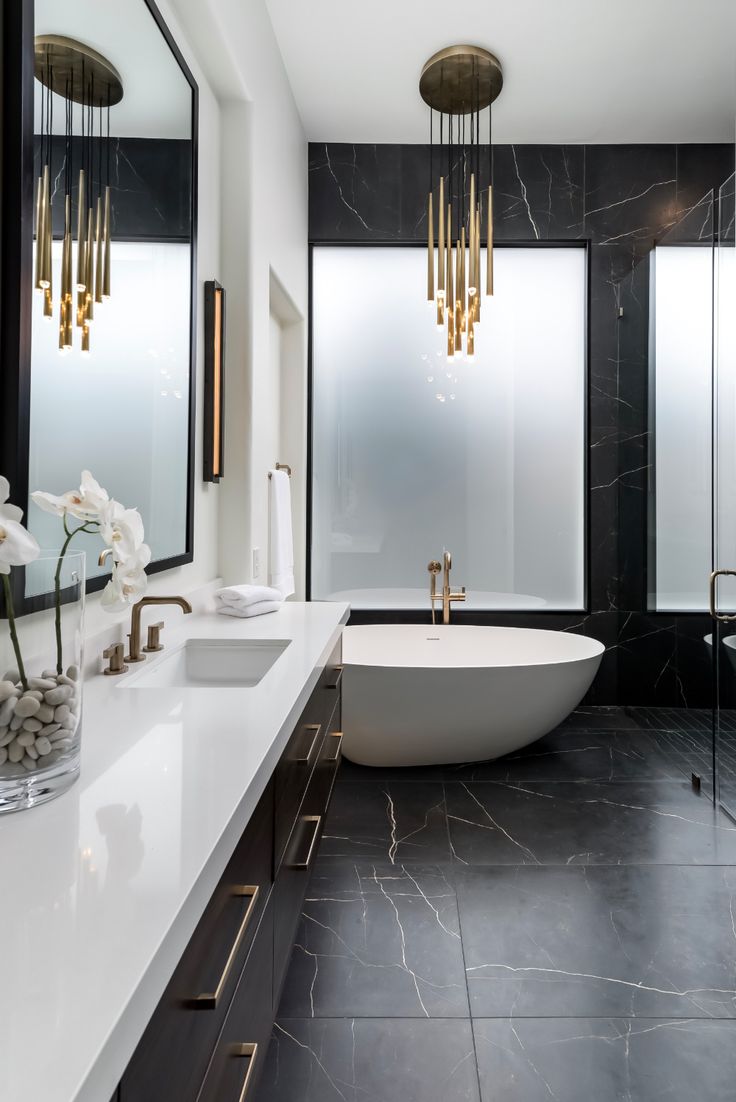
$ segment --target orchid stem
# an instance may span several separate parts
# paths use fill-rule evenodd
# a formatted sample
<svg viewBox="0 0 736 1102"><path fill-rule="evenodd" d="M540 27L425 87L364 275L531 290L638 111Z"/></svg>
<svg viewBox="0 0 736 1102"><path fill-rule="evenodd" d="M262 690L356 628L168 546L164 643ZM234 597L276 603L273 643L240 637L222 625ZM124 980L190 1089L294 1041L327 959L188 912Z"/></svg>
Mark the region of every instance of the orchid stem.
<svg viewBox="0 0 736 1102"><path fill-rule="evenodd" d="M55 575L55 626L57 657L57 674L61 674L63 670L62 640L61 629L61 573L64 558L69 545L74 536L80 531L91 532L99 529L97 522L89 521L70 531L67 524L67 518L66 513L63 518L63 524L66 538L60 552ZM95 524L95 528L89 529L88 524Z"/></svg>
<svg viewBox="0 0 736 1102"><path fill-rule="evenodd" d="M23 661L16 629L11 587L8 574L3 573L2 576L5 598L7 616L9 625L9 632L16 659L21 682L24 691L28 691L28 685Z"/></svg>

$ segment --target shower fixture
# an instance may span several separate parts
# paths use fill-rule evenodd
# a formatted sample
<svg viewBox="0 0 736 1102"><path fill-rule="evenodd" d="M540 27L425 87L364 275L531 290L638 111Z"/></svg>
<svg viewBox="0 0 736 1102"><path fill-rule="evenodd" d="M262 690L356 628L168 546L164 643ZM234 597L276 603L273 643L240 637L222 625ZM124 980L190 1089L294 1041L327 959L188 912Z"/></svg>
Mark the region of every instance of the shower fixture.
<svg viewBox="0 0 736 1102"><path fill-rule="evenodd" d="M478 46L454 45L435 53L424 65L419 82L420 94L430 109L429 186L427 202L428 245L427 254L427 299L435 311L437 328L446 330L448 361L463 354L472 362L475 351L476 327L480 324L482 291L481 244L483 225L483 191L487 195L485 210L487 250L485 281L486 295L493 295L493 214L492 105L502 89L503 79L501 64L491 52ZM480 146L481 115L487 108L488 112L487 180L483 181ZM435 112L439 113L438 181L435 178ZM437 194L435 236L435 190Z"/></svg>
<svg viewBox="0 0 736 1102"><path fill-rule="evenodd" d="M72 348L74 327L80 330L82 353L90 352L90 333L96 304L101 304L111 296L110 108L123 98L123 85L116 68L104 57L83 42L57 35L42 35L35 38L35 76L42 85L39 170L36 198L36 248L34 287L43 293L43 316L52 321L54 308L52 263L53 201L58 189L64 188L60 203L63 214L62 244L59 286L59 351L66 352ZM54 95L64 101L63 155L54 178ZM75 160L79 165L77 181L77 256L73 261L72 195ZM74 105L80 105L80 124L75 147ZM103 137L103 117L106 113L106 133Z"/></svg>

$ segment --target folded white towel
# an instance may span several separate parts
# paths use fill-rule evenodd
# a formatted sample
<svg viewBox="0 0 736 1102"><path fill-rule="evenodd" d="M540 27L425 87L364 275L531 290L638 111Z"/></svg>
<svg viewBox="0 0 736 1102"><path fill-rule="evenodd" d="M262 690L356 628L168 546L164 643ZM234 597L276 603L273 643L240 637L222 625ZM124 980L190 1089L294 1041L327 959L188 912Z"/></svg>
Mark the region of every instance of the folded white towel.
<svg viewBox="0 0 736 1102"><path fill-rule="evenodd" d="M272 470L270 481L270 568L272 585L279 590L283 599L295 593L290 477L282 470Z"/></svg>
<svg viewBox="0 0 736 1102"><path fill-rule="evenodd" d="M219 611L223 606L238 608L247 608L264 601L280 601L282 598L279 590L271 587L248 584L224 587L216 591L214 598Z"/></svg>
<svg viewBox="0 0 736 1102"><path fill-rule="evenodd" d="M216 610L220 613L226 615L243 618L248 618L278 611L282 606L283 603L280 598L278 601L262 601L247 607L223 605Z"/></svg>

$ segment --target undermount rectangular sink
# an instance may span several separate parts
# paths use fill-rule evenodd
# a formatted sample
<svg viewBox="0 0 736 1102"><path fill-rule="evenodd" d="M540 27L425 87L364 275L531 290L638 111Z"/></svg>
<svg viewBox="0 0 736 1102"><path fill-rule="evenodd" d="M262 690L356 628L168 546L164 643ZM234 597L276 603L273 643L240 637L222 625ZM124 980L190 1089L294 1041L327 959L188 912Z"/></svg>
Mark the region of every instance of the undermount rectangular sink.
<svg viewBox="0 0 736 1102"><path fill-rule="evenodd" d="M170 654L156 660L148 669L144 668L121 679L120 688L227 687L241 688L255 686L261 681L289 645L290 640L191 639Z"/></svg>

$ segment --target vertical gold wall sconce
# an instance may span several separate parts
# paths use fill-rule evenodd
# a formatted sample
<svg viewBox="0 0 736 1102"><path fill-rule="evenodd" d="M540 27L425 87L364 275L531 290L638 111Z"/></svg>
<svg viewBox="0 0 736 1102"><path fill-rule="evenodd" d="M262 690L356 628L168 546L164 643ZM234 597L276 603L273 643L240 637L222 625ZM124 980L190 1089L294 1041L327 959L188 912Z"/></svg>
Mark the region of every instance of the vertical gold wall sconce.
<svg viewBox="0 0 736 1102"><path fill-rule="evenodd" d="M481 240L483 217L483 191L487 193L485 212L487 251L485 294L493 295L492 104L501 92L503 81L502 65L492 53L478 46L456 45L441 50L427 61L421 73L419 91L430 110L429 186L427 204L428 240L427 265L427 300L432 308L438 330L446 328L448 361L463 355L472 362L475 356L476 330L480 324L482 287ZM483 186L480 150L481 113L488 108L488 153L487 180ZM439 147L435 153L434 112L439 112ZM439 166L438 199L435 203L435 155Z"/></svg>
<svg viewBox="0 0 736 1102"><path fill-rule="evenodd" d="M204 339L205 343L204 366L204 447L203 480L209 482L219 482L224 473L224 383L225 361L225 289L216 281L205 281L204 320Z"/></svg>
<svg viewBox="0 0 736 1102"><path fill-rule="evenodd" d="M52 321L54 308L54 283L52 271L53 196L63 183L63 224L56 235L63 241L58 286L58 348L63 353L72 349L74 328L80 329L81 352L90 352L90 332L95 318L95 304L102 304L111 294L110 225L110 108L123 98L123 83L112 63L84 43L58 35L43 35L35 38L35 75L41 84L40 174L37 183L36 214L36 260L33 285L44 295L43 316ZM59 152L54 164L54 97L62 98L63 125L56 128L63 137L63 158ZM72 195L75 177L77 182L76 205L76 262L73 258ZM75 137L75 105L79 105L80 120ZM103 116L106 112L106 133L103 137Z"/></svg>

